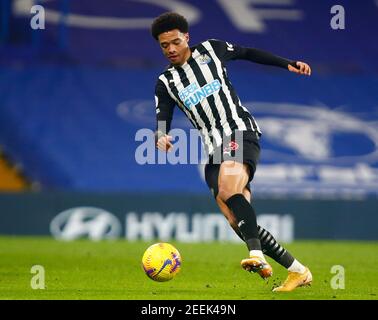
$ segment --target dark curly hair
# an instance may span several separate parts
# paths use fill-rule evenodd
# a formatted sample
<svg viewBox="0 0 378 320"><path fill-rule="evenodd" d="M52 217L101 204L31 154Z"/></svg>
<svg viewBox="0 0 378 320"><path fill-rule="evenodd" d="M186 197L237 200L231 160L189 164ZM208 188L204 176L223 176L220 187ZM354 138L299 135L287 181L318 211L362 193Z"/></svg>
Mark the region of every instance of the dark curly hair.
<svg viewBox="0 0 378 320"><path fill-rule="evenodd" d="M176 29L184 33L187 33L189 29L189 26L187 21L185 17L177 13L173 12L166 12L157 17L153 22L151 26L151 33L155 40L158 40L158 37L161 33Z"/></svg>

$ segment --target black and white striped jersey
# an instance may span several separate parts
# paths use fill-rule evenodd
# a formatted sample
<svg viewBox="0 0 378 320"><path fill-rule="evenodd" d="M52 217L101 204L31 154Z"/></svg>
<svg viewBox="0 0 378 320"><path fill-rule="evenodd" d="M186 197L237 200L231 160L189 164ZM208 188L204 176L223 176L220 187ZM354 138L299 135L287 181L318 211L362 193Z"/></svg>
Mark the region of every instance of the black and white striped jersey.
<svg viewBox="0 0 378 320"><path fill-rule="evenodd" d="M225 63L230 60L243 59L265 64L287 67L290 61L257 49L245 48L222 41L216 40L207 40L191 48L192 56L181 66L170 66L160 75L155 88L156 113L158 122L165 121L166 125L166 132L169 132L174 108L176 104L184 112L195 128L199 130L201 136L207 152L211 155L215 147L222 145L222 137L231 135L233 131L255 131L258 135L262 135L259 126L248 110L243 106L228 77Z"/></svg>

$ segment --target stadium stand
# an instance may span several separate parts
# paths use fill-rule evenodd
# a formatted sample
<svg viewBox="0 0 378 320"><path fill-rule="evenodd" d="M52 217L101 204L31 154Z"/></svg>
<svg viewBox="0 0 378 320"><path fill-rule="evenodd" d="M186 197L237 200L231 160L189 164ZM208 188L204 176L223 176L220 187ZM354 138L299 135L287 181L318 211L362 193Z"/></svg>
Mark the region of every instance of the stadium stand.
<svg viewBox="0 0 378 320"><path fill-rule="evenodd" d="M11 166L8 161L7 162L1 153L0 154L0 192L21 191L26 190L28 186L25 180L20 174L16 168Z"/></svg>
<svg viewBox="0 0 378 320"><path fill-rule="evenodd" d="M154 81L165 64L158 47L149 34L147 21L141 21L139 26L130 27L128 18L153 17L168 9L158 4L126 2L105 10L100 1L90 2L73 2L69 9L62 9L53 1L45 4L47 9L46 30L32 32L28 26L30 15L20 1L17 6L9 6L9 17L1 19L7 22L7 34L3 31L1 38L5 49L0 54L0 142L14 159L23 165L26 175L33 181L37 181L47 190L132 191L173 191L208 192L197 165L182 167L178 165L158 166L142 166L135 163L135 150L141 142L135 141L135 133L142 128L154 129ZM264 49L283 56L308 62L313 66L313 76L309 79L300 79L282 70L239 62L229 65L231 78L243 101L256 117L266 137L263 141L265 150L256 182L257 191L272 190L272 185L301 193L305 184L307 192L321 189L350 191L357 186L366 194L377 193L378 179L377 96L378 42L371 41L373 26L377 27L377 9L375 1L345 3L346 11L353 10L359 21L347 21L345 30L330 30L330 4L311 1L293 1L275 8L270 3L250 6L248 11L240 14L257 14L261 19L258 25L239 25L223 1L189 1L186 10L192 24L191 34L193 43L209 38L217 38ZM307 134L308 140L289 142L271 133L273 127L278 128L280 117L290 121L292 129L297 125L322 126L321 137L315 129ZM68 26L53 20L51 11L63 15L93 13L86 19L72 20ZM303 147L314 141L326 143L323 152L316 153ZM282 171L292 169L294 165L300 171L297 180L279 176ZM174 127L190 129L182 115L175 111ZM93 17L104 11L109 19L102 24ZM263 10L275 9L276 18L264 18ZM322 113L336 119L338 126L322 120ZM326 174L330 165L340 174L332 176ZM365 174L365 181L354 176L362 170ZM351 150L349 141L354 142L357 147ZM288 110L282 115L278 110Z"/></svg>

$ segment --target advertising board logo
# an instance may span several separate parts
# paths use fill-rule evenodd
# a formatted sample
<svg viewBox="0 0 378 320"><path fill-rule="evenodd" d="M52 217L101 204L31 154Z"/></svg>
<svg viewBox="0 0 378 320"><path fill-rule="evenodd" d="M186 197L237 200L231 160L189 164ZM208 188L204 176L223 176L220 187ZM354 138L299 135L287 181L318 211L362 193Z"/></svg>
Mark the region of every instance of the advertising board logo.
<svg viewBox="0 0 378 320"><path fill-rule="evenodd" d="M261 103L250 103L250 108L263 131L263 135L268 144L265 148L264 153L265 157L271 159L280 159L280 161L292 161L317 164L352 165L357 162L378 163L378 128L375 121L371 118L364 120L354 116L350 113L325 107L291 104Z"/></svg>
<svg viewBox="0 0 378 320"><path fill-rule="evenodd" d="M115 239L119 237L121 233L121 224L117 217L110 213L102 209L93 207L75 207L59 213L51 222L50 227L51 234L57 239L62 240L73 240L81 238L88 238L92 240Z"/></svg>

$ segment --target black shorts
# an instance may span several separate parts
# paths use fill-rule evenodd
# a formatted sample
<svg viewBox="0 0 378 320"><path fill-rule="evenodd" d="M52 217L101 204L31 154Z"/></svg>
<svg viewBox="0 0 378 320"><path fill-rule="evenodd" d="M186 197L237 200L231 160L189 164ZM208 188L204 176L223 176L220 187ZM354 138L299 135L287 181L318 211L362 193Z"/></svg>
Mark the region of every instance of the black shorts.
<svg viewBox="0 0 378 320"><path fill-rule="evenodd" d="M247 164L249 168L249 180L246 186L249 191L250 189L249 184L252 180L254 176L259 159L260 154L259 135L253 131L242 131L242 139L243 143L242 152L238 154L240 143L238 143L238 136L234 133L229 137L223 141L222 145L215 150L212 156L209 157L209 160L205 167L205 177L207 184L216 199L218 192L218 180L220 165L223 162L229 160Z"/></svg>

